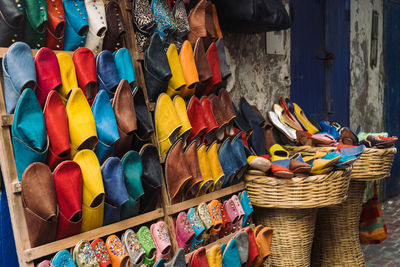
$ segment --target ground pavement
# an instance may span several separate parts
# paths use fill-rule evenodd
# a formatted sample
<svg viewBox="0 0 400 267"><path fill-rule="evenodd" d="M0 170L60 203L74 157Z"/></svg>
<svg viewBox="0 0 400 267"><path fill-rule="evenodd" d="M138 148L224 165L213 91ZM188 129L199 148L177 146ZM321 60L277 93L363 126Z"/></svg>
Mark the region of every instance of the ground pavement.
<svg viewBox="0 0 400 267"><path fill-rule="evenodd" d="M400 196L399 196L386 202L382 204L389 235L385 241L378 245L372 245L362 246L367 267L400 267Z"/></svg>

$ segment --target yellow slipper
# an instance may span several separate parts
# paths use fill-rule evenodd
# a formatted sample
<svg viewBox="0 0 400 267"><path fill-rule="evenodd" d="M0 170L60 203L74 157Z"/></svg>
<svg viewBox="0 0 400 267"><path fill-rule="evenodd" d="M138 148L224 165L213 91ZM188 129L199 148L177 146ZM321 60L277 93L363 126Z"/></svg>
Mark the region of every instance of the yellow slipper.
<svg viewBox="0 0 400 267"><path fill-rule="evenodd" d="M211 191L215 191L221 189L224 181L225 177L223 170L218 158L218 152L217 141L215 141L208 147L207 152L207 156L212 175L213 180L213 184L211 190Z"/></svg>
<svg viewBox="0 0 400 267"><path fill-rule="evenodd" d="M168 81L167 94L171 97L175 95L180 93L181 89L183 89L186 85L186 83L183 71L176 46L172 43L169 47L167 51L167 56L172 75L171 79Z"/></svg>
<svg viewBox="0 0 400 267"><path fill-rule="evenodd" d="M64 104L66 103L68 98L70 94L73 89L78 88L78 83L76 75L75 67L71 56L68 53L64 52L60 52L62 53L57 53L57 57L60 69L61 78L62 82L62 87L58 90L61 98Z"/></svg>
<svg viewBox="0 0 400 267"><path fill-rule="evenodd" d="M307 131L312 134L318 133L319 131L308 119L305 115L302 109L295 103L293 103L294 111L296 116L298 120L300 120L302 124L306 127Z"/></svg>
<svg viewBox="0 0 400 267"><path fill-rule="evenodd" d="M207 259L209 267L222 267L222 260L221 247L218 245L216 245L211 248L207 250Z"/></svg>
<svg viewBox="0 0 400 267"><path fill-rule="evenodd" d="M167 94L163 93L159 95L156 103L155 112L155 116L156 134L160 149L161 155L166 155L169 149L175 141L179 132L182 127L180 120L177 114L173 103L170 97Z"/></svg>
<svg viewBox="0 0 400 267"><path fill-rule="evenodd" d="M275 144L271 146L269 150L269 153L271 157L271 161L287 159L289 158L289 154L282 146L278 144Z"/></svg>
<svg viewBox="0 0 400 267"><path fill-rule="evenodd" d="M204 143L197 148L197 150L200 168L203 178L203 182L200 183L199 190L197 193L197 197L205 194L210 190L208 189L212 189L214 180L213 179L212 173L207 156L206 147Z"/></svg>
<svg viewBox="0 0 400 267"><path fill-rule="evenodd" d="M82 221L81 232L88 231L102 226L103 224L104 203L105 193L102 178L101 169L97 158L94 152L90 150L85 149L80 151L75 155L74 160L81 168L83 185L82 198Z"/></svg>
<svg viewBox="0 0 400 267"><path fill-rule="evenodd" d="M66 108L71 146L71 156L74 157L78 150L87 149L93 150L97 144L98 140L95 122L91 109L84 94L80 88L74 88L71 92L67 102Z"/></svg>
<svg viewBox="0 0 400 267"><path fill-rule="evenodd" d="M190 133L192 128L187 113L186 104L183 98L179 96L175 96L173 99L173 103L175 108L176 113L179 119L182 126L179 131L178 135L176 136L183 138L184 146L186 146L186 140Z"/></svg>

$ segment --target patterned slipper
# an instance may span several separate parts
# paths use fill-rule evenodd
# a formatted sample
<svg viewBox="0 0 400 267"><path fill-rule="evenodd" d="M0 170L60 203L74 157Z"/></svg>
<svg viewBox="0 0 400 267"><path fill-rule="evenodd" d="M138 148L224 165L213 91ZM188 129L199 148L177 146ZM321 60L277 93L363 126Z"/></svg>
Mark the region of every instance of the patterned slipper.
<svg viewBox="0 0 400 267"><path fill-rule="evenodd" d="M121 238L124 245L130 257L130 266L134 267L138 267L142 265L146 253L145 252L142 245L139 241L136 235L133 230L129 229L124 232Z"/></svg>
<svg viewBox="0 0 400 267"><path fill-rule="evenodd" d="M93 241L92 240L91 246L95 252L95 254L98 260L100 267L107 267L111 265L111 260L106 248L106 246L103 240L101 239L97 239Z"/></svg>
<svg viewBox="0 0 400 267"><path fill-rule="evenodd" d="M100 267L99 263L94 250L92 248L90 244L87 240L82 240L77 243L73 250L73 258L77 266L78 267Z"/></svg>
<svg viewBox="0 0 400 267"><path fill-rule="evenodd" d="M120 239L115 235L112 235L107 238L106 242L106 246L109 256L110 254L111 262L113 267L118 267L122 266L125 267L127 264L129 260L129 255L125 249Z"/></svg>

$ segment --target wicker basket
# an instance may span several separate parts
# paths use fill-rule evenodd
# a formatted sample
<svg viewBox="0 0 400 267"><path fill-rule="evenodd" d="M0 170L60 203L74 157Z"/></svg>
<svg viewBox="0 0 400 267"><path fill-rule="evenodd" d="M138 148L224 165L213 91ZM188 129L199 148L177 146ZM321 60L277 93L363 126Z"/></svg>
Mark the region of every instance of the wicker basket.
<svg viewBox="0 0 400 267"><path fill-rule="evenodd" d="M255 220L257 224L261 224L273 228L273 234L271 248L271 254L267 261L273 267L305 267L310 266L310 261L312 245L314 234L314 228L316 216L316 209L278 209L256 208L255 211Z"/></svg>
<svg viewBox="0 0 400 267"><path fill-rule="evenodd" d="M301 153L303 157L310 156L315 156L313 155L317 152L324 152L328 153L332 152L337 148L333 147L320 147L302 146L284 146L285 149L291 154L297 153Z"/></svg>
<svg viewBox="0 0 400 267"><path fill-rule="evenodd" d="M359 239L359 222L361 211L365 182L355 181L351 181L347 200L342 204L332 207L319 209L318 211L312 255L312 266L349 266L353 267L365 265Z"/></svg>
<svg viewBox="0 0 400 267"><path fill-rule="evenodd" d="M349 184L350 180L349 176L351 168L347 170L336 171L325 175L320 175L305 177L296 177L288 179L246 174L245 179L247 188L252 204L255 206L267 208L277 208L296 209L324 207L341 203L346 199Z"/></svg>
<svg viewBox="0 0 400 267"><path fill-rule="evenodd" d="M353 168L351 175L351 179L359 180L364 181L371 181L376 180L383 179L389 176L392 164L394 157L397 152L397 148L378 149L370 148L366 148L359 160L354 163ZM299 146L284 146L290 153L300 153L304 156L313 156L317 151L330 153L336 149L332 147L321 147Z"/></svg>
<svg viewBox="0 0 400 267"><path fill-rule="evenodd" d="M378 180L383 179L390 176L390 172L392 164L394 157L397 152L396 148L379 149L367 148L360 157L361 158L354 163L353 168L351 175L351 179L366 181Z"/></svg>

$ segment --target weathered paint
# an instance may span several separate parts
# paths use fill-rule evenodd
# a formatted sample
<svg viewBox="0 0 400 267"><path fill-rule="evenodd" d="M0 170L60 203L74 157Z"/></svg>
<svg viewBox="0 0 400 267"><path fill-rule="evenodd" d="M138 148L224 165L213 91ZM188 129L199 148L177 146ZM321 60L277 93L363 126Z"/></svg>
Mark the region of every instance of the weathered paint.
<svg viewBox="0 0 400 267"><path fill-rule="evenodd" d="M237 103L242 95L252 104L256 105L264 115L271 108L273 103L277 103L280 96L288 97L290 92L290 76L289 72L290 64L290 55L289 51L290 43L290 31L284 31L284 47L285 55L270 55L266 53L266 47L265 34L259 34L251 35L224 33L224 39L227 55L227 59L232 75L228 80L227 89L231 94L234 102Z"/></svg>
<svg viewBox="0 0 400 267"><path fill-rule="evenodd" d="M351 20L350 47L351 59L350 57L351 77L350 104L350 112L351 116L350 124L352 129L356 129L360 126L365 131L379 132L385 130L384 123L384 68L383 45L383 0L351 0ZM371 32L372 13L374 9L379 13L378 42L378 56L377 65L374 69L370 67Z"/></svg>

